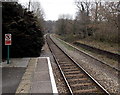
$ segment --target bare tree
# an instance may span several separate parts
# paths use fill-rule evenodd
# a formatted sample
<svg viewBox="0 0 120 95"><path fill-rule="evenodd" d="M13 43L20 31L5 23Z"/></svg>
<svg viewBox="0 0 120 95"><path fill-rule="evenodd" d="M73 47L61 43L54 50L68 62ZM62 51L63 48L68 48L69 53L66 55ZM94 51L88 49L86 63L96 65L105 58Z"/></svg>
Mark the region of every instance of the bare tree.
<svg viewBox="0 0 120 95"><path fill-rule="evenodd" d="M118 40L117 41L118 36L117 38L118 34L118 24L119 26L118 20L118 16L119 12L118 8L119 2L95 2L92 4L96 5L92 7L91 12L91 18L92 22L94 22L93 28L96 28L97 29L95 34L96 36L95 38L104 40L108 40L112 42L117 42Z"/></svg>
<svg viewBox="0 0 120 95"><path fill-rule="evenodd" d="M30 3L31 5L31 11L33 11L34 15L38 18L38 22L42 29L43 31L44 19L44 15L45 17L44 12L42 8L40 2L32 2Z"/></svg>
<svg viewBox="0 0 120 95"><path fill-rule="evenodd" d="M43 18L44 17L44 13L42 8L40 2L31 2L31 9L35 14L37 16L40 18Z"/></svg>
<svg viewBox="0 0 120 95"><path fill-rule="evenodd" d="M87 1L79 1L81 0L75 2L75 3L78 8L78 10L76 18L78 25L79 23L79 27L78 31L79 29L79 34L84 36L82 37L85 38L89 35L88 31L89 33L89 27L88 27L90 23L90 13L89 15L90 11L90 7L91 5L90 1L86 0Z"/></svg>
<svg viewBox="0 0 120 95"><path fill-rule="evenodd" d="M73 21L70 15L66 14L68 15L60 15L58 21L57 20L57 25L58 33L62 35L68 35L73 34L72 27L73 29L72 24L73 26Z"/></svg>

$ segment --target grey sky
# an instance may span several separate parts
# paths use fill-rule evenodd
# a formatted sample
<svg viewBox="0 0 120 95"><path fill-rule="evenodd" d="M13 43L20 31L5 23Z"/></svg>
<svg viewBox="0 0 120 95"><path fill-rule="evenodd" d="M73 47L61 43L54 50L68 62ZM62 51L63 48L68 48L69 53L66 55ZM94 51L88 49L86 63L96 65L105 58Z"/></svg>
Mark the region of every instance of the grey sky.
<svg viewBox="0 0 120 95"><path fill-rule="evenodd" d="M45 20L57 20L60 15L65 14L65 15L68 14L72 16L72 18L74 18L77 11L77 6L76 8L75 1L77 0L31 0L33 3L33 1L37 1L41 3L41 7L42 7L45 14ZM20 3L25 4L27 3L28 5L29 0L19 0ZM120 0L118 0L100 0L103 1L115 1L113 2L118 1ZM86 0L89 1L93 1L91 2L96 1L101 1L99 0ZM82 1L87 1L85 0L79 0Z"/></svg>
<svg viewBox="0 0 120 95"><path fill-rule="evenodd" d="M45 20L57 20L59 16L60 15L64 14L68 14L72 16L74 19L75 14L77 10L77 8L74 3L75 0L30 0L33 1L39 1L40 2L45 14ZM20 3L25 4L29 2L29 0L19 0Z"/></svg>

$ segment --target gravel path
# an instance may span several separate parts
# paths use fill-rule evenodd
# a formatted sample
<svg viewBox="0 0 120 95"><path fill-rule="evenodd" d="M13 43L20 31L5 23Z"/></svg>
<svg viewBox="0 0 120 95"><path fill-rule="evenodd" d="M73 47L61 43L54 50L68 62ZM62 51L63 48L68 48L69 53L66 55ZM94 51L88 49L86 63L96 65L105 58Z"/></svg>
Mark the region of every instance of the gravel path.
<svg viewBox="0 0 120 95"><path fill-rule="evenodd" d="M70 49L70 46L68 49L68 45L66 49L66 45L64 45L59 41L52 37L52 38L57 44L73 58L86 70L87 70L87 72L91 74L97 81L99 81L100 84L110 92L113 93L120 93L119 90L118 74L118 72L115 72L110 69L107 67L101 64L100 64L94 60L87 57L81 54L77 51L73 49Z"/></svg>

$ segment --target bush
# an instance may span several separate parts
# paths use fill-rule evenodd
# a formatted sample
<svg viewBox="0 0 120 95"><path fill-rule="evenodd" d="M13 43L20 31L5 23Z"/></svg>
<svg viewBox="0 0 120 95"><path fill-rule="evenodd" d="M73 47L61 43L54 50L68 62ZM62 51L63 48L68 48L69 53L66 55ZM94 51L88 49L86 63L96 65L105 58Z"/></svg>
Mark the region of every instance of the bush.
<svg viewBox="0 0 120 95"><path fill-rule="evenodd" d="M39 25L38 24L37 18L35 17L34 16L33 12L28 11L25 9L23 9L21 5L17 3L13 3L14 2L10 3L3 3L2 5L2 9L3 13L2 14L3 20L2 27L3 25L2 40L2 57L5 58L6 58L7 52L7 46L4 45L5 41L4 38L6 33L11 33L12 35L12 45L10 47L10 57L32 57L39 56L41 51L41 49L44 43L43 34L42 30L41 30Z"/></svg>

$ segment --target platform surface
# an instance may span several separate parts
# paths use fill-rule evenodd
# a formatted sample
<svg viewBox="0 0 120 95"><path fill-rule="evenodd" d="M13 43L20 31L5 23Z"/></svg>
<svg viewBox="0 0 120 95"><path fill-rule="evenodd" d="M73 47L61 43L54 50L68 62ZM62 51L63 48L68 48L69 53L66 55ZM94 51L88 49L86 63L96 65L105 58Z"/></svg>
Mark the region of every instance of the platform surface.
<svg viewBox="0 0 120 95"><path fill-rule="evenodd" d="M3 79L2 83L3 93L14 93L22 95L24 93L31 93L31 95L37 94L38 95L47 94L51 95L51 94L55 93L55 95L58 93L55 82L53 73L51 64L50 59L49 57L38 57L34 58L20 58L11 59L11 63L9 64L8 64L5 62L2 63L2 68L3 74L2 79Z"/></svg>
<svg viewBox="0 0 120 95"><path fill-rule="evenodd" d="M10 67L5 67L3 68L2 69L2 93L8 93L5 95L9 94L8 95L11 93L15 93L16 90L21 80L23 73L24 75L25 69L26 68L20 67L12 67L14 68Z"/></svg>
<svg viewBox="0 0 120 95"><path fill-rule="evenodd" d="M1 63L3 64L0 66L5 67L27 67L27 66L29 62L30 58L12 58L8 61L11 63L7 64L7 61Z"/></svg>
<svg viewBox="0 0 120 95"><path fill-rule="evenodd" d="M40 57L36 58L31 58L28 64L28 66L26 70L26 71L23 76L20 84L19 85L17 91L16 89L16 94L20 94L20 95L24 93L30 93L32 95L36 94L38 95L47 94L51 95L51 94L53 95L55 92L55 95L58 93L56 86L56 85L53 73L51 64L50 59L49 57Z"/></svg>
<svg viewBox="0 0 120 95"><path fill-rule="evenodd" d="M35 70L32 84L31 89L31 93L52 93L53 92L52 89L51 78L50 80L49 70L47 58L39 58L37 63L36 66Z"/></svg>
<svg viewBox="0 0 120 95"><path fill-rule="evenodd" d="M1 74L2 73L0 77L0 79L2 83L0 83L2 86L1 88L3 89L1 89L3 94L3 95L6 94L8 95L16 92L17 87L18 89L19 84L21 81L21 79L26 70L27 66L29 62L30 58L11 58L10 60L10 64L7 64L7 61L3 62L2 63L0 66L1 70Z"/></svg>

